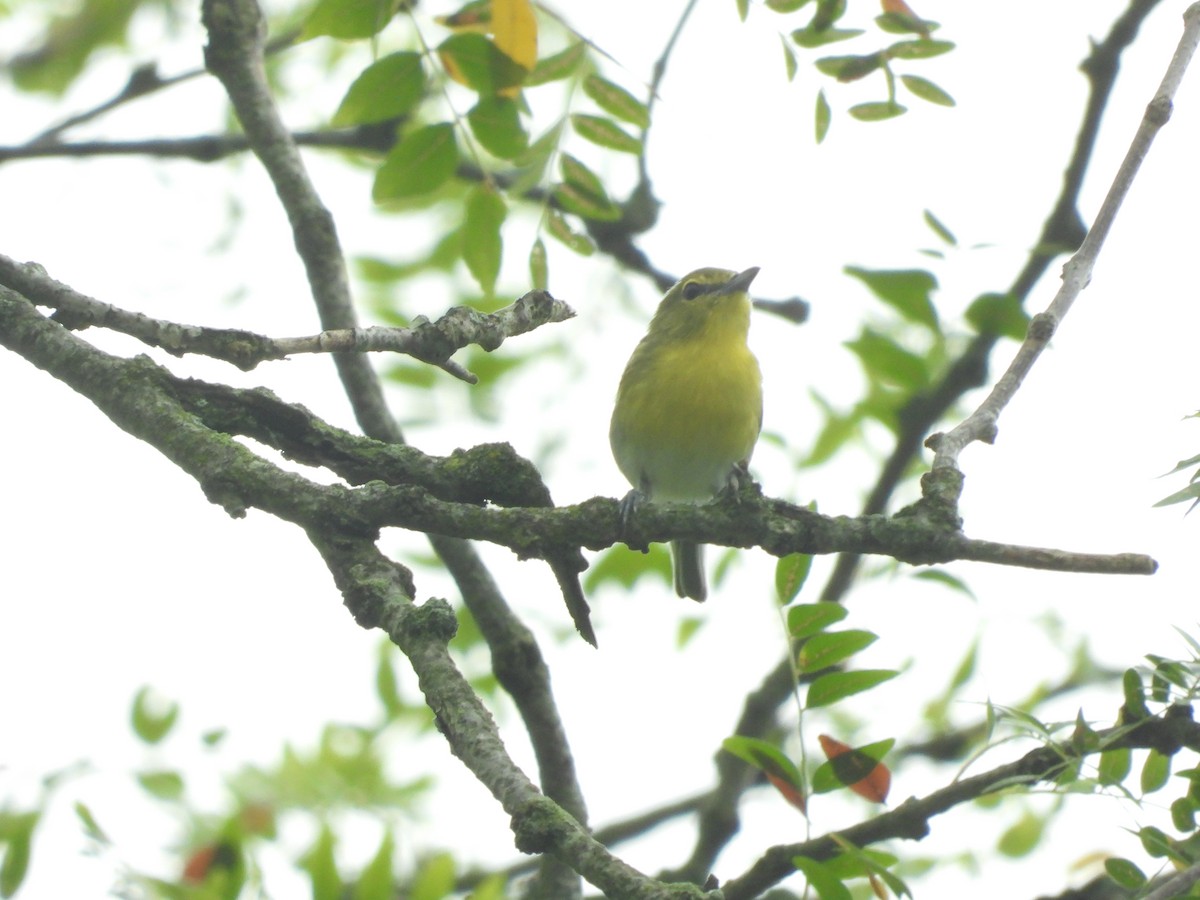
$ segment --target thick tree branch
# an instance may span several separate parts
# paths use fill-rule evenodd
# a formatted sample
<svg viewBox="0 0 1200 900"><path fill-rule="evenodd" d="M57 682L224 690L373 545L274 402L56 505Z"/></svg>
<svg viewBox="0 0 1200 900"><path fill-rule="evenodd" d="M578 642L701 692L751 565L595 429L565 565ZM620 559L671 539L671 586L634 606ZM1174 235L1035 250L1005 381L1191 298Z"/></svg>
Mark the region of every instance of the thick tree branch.
<svg viewBox="0 0 1200 900"><path fill-rule="evenodd" d="M222 329L185 325L130 312L87 296L49 277L36 265L23 265L0 253L0 282L42 305L55 309L54 320L75 331L98 326L123 333L177 356L196 354L221 359L247 372L265 360L276 360L303 353L332 353L399 352L436 366L471 384L478 379L449 358L453 353L473 343L490 352L498 348L506 338L526 333L544 324L564 321L576 315L568 305L541 291L530 292L502 310L487 315L467 307L454 307L433 323L420 316L411 327L376 327L336 330L299 338L273 338L240 329Z"/></svg>
<svg viewBox="0 0 1200 900"><path fill-rule="evenodd" d="M701 507L684 504L645 504L624 529L616 499L596 498L574 506L555 508L495 508L443 500L422 487L374 480L355 488L320 485L279 469L236 444L230 444L221 465L178 451L180 430L207 429L195 400L185 404L177 394L194 390L206 398L223 389L193 381L183 382L146 358L126 360L100 352L36 311L29 302L5 289L0 294L0 341L86 395L122 427L156 447L199 481L210 499L237 517L253 506L307 528L332 520L348 533L368 535L385 526L489 542L512 549L520 558L555 558L571 547L603 548L624 540L639 546L681 537L725 546L760 547L773 555L851 551L885 554L914 564L942 563L959 558L1073 571L1100 571L1148 574L1156 568L1153 560L1136 554L1098 555L1072 554L972 540L912 508L895 517L831 517L762 496L756 485L744 488L739 496ZM178 421L144 418L158 402L169 402L187 417ZM351 437L321 422L314 431L347 442ZM381 443L371 456L376 462L388 458L391 448ZM229 455L236 451L250 455L239 462ZM82 374L85 369L102 369L107 375ZM69 358L50 351L70 349Z"/></svg>
<svg viewBox="0 0 1200 900"><path fill-rule="evenodd" d="M493 718L450 658L447 645L458 624L448 603L435 598L417 607L413 602L411 582L402 568L381 554L370 539L332 534L323 529L309 529L309 537L323 557L355 618L364 626L382 628L412 662L423 694L453 752L489 790L511 817L517 848L526 853L550 853L564 860L609 896L638 900L681 900L685 898L719 900L692 885L665 885L654 881L610 854L585 828L537 789L507 755Z"/></svg>

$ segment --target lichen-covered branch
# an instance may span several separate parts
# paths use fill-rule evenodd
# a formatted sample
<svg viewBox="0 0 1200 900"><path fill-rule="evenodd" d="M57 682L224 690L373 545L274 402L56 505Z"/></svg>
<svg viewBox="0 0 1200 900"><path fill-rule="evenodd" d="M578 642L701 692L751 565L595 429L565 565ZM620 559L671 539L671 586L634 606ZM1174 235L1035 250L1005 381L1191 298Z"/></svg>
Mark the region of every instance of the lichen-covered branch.
<svg viewBox="0 0 1200 900"><path fill-rule="evenodd" d="M744 489L740 496L698 508L687 504L645 504L626 529L622 526L617 500L599 497L571 507L495 508L442 499L403 476L395 484L376 479L357 487L320 485L277 468L222 434L222 454L198 453L192 447L197 431L215 434L180 396L194 389L199 396L214 396L214 386L181 380L146 358L127 360L102 353L45 317L21 297L5 289L0 294L0 341L89 397L121 427L158 448L200 482L209 498L235 516L253 506L305 527L329 521L348 533L371 535L384 526L490 542L509 548L522 558L552 558L573 547L605 548L623 540L637 546L680 538L738 547L759 547L778 557L796 552L820 554L847 551L883 554L917 565L978 558L1004 564L1090 571L1103 564L1106 571L1148 574L1156 568L1153 560L1140 555L1086 556L972 540L915 507L896 516L832 517L763 496L755 485ZM385 444L372 446L372 459L392 458ZM330 425L313 426L326 436L338 434ZM397 450L394 458L418 459Z"/></svg>
<svg viewBox="0 0 1200 900"><path fill-rule="evenodd" d="M184 325L124 310L80 293L48 276L39 266L19 263L0 253L0 282L39 304L56 310L53 318L73 331L98 326L132 336L150 346L159 347L174 355L198 354L230 362L246 372L264 361L308 353L400 352L441 368L472 384L478 379L449 358L458 350L472 344L493 352L507 338L526 333L542 325L564 321L576 315L568 305L543 291L530 291L509 306L490 314L465 307L454 307L434 322L420 317L409 327L376 327L340 329L304 337L274 338L243 330Z"/></svg>

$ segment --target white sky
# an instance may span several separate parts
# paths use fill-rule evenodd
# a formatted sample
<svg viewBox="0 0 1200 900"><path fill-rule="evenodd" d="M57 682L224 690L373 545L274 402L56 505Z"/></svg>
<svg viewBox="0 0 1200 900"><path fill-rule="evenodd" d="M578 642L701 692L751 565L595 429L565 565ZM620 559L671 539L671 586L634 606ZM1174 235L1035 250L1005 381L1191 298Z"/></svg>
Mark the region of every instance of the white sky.
<svg viewBox="0 0 1200 900"><path fill-rule="evenodd" d="M88 802L131 865L155 867L172 824L129 787L124 774L146 762L186 766L201 805L219 809L217 772L248 759L271 763L285 740L308 747L325 721L368 722L376 713L371 680L379 637L356 629L302 533L257 512L233 522L155 451L118 431L85 401L11 354L0 354L5 571L0 628L0 795L30 803L41 773L87 757L98 773L67 786L38 842L26 897L97 896L112 885L113 859L85 859L69 800ZM679 273L700 265L762 266L755 288L764 296L802 295L814 303L811 323L798 330L759 315L751 332L766 377L766 427L797 452L818 424L808 390L850 404L862 383L843 342L881 309L841 267L935 267L944 322L982 292L1006 288L1042 225L1076 131L1086 84L1076 66L1124 4L1011 2L1002 9L923 0L916 11L942 23L957 52L911 71L934 79L958 99L952 112L913 100L909 117L868 127L838 115L823 147L811 142L815 76L803 62L796 84L785 84L774 15L756 6L742 27L731 3L701 4L672 61L651 136L650 167L664 214L643 245L660 268ZM849 624L881 635L861 665L912 665L907 674L849 708L872 723L867 739L906 734L974 637L984 636L980 668L967 699L1010 704L1066 671L1064 651L1085 637L1104 664L1134 666L1146 652L1184 653L1172 625L1195 631L1196 521L1150 505L1184 482L1155 478L1198 448L1193 340L1200 322L1194 266L1200 95L1193 70L1120 218L1089 287L1002 421L998 444L964 453L966 533L977 537L1095 552L1147 551L1163 564L1154 578L1098 578L957 565L979 602L906 577L873 581L851 595ZM543 566L483 548L543 641L596 826L710 785L712 754L737 717L740 699L775 662L783 646L770 595L771 560L746 552L705 607L682 606L665 585L646 581L630 596L607 590L592 599L602 650L548 638L567 621ZM166 318L299 335L316 322L280 211L260 170L250 159L227 168L129 159L0 165L0 253L41 262L52 275L97 298ZM581 261L551 244L551 289L580 312L569 328L573 358L547 354L512 386L494 429L466 418L465 389L451 386L429 426L409 428L410 440L432 453L502 436L540 463L559 503L626 491L604 438L615 380L657 298L653 287L598 260ZM1072 798L1036 865L988 860L980 875L947 866L917 882L919 898L1035 896L1065 888L1072 862L1096 850L1141 856L1127 832L1151 815L1105 798ZM405 853L462 842L471 823L469 858L504 863L515 856L502 812L436 740L398 748L398 755L439 765L442 788L426 822L399 837ZM1127 56L1082 196L1090 220L1177 42L1185 2L1164 3ZM625 65L612 75L634 89L645 79L681 5L621 2L570 10L571 22ZM337 217L346 252L405 253L423 232L370 211L369 175L309 153L314 179ZM753 468L769 493L853 514L887 445L884 434L834 469L793 472L776 446L761 444ZM175 371L246 385L266 384L340 425L352 425L326 359L299 359L243 375L205 361L168 362ZM189 133L221 122L217 85L202 80L103 120L90 133L115 138ZM128 67L115 58L57 105L6 95L0 142L13 143L119 89ZM765 791L746 803L743 833L717 865L721 879L738 875L761 847L803 836L802 820ZM988 849L1024 806L1017 799L984 817L962 809L940 818L916 854ZM128 702L145 682L184 704L179 736L148 756L127 732ZM621 853L647 872L678 862L692 835L681 825ZM957 233L962 248L938 264L915 252L935 242L920 220L929 207ZM339 91L316 78L288 121L306 128L334 105ZM521 222L508 234L503 286L520 293L530 233ZM816 807L813 833L858 819L867 808L834 800ZM938 787L947 776L913 767L895 779L894 801ZM435 315L451 300L446 286L424 281L403 308ZM708 624L682 654L672 649L678 617L699 614ZM231 735L216 762L195 752L198 734L223 725ZM500 711L511 751L532 774L531 757L511 710ZM244 213L227 252L208 253L225 227L230 195ZM881 90L872 82L829 91L836 111ZM1086 699L1084 713L1105 723L1120 703L1111 693ZM418 572L420 596L454 595L447 579ZM166 72L199 64L197 46L170 52ZM404 395L395 408L406 422L434 411ZM90 332L83 336L123 353L142 352L130 342ZM1058 639L1031 623L1050 613L1065 623ZM420 541L389 533L385 548L422 550ZM1058 284L1048 276L1031 301L1043 309ZM538 335L512 341L501 354L547 343ZM1007 746L988 758L998 764L1022 751ZM981 710L966 705L954 715L971 722ZM1055 712L1073 717L1078 696Z"/></svg>

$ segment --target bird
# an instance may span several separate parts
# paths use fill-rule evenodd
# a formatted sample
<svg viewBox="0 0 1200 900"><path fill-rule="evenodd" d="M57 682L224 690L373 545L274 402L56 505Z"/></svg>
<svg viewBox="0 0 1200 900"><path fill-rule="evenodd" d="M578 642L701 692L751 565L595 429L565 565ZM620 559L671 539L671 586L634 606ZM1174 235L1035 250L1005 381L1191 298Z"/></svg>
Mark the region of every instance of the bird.
<svg viewBox="0 0 1200 900"><path fill-rule="evenodd" d="M748 288L760 270L755 267L739 272L718 268L700 268L683 277L666 292L652 319L646 334L632 353L620 380L610 426L610 446L618 467L633 487L620 503L623 527L641 500L705 503L725 489L737 486L745 474L762 424L762 382L760 366L747 343L751 305ZM680 596L703 602L708 596L701 544L686 540L673 540L672 547L675 592Z"/></svg>

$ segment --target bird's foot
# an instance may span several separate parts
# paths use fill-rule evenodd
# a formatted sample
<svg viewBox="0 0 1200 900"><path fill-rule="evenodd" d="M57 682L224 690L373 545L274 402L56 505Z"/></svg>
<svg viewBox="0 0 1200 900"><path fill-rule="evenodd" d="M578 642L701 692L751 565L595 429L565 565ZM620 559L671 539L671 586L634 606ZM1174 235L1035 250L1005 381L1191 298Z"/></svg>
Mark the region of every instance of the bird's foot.
<svg viewBox="0 0 1200 900"><path fill-rule="evenodd" d="M630 543L626 537L629 530L631 520L640 504L647 499L647 495L641 490L633 488L621 500L619 506L619 518L621 534L630 549L639 550L644 553L648 553L648 545L644 543Z"/></svg>
<svg viewBox="0 0 1200 900"><path fill-rule="evenodd" d="M728 473L725 484L718 495L719 500L731 500L736 503L741 501L740 493L745 488L758 485L749 471L747 462L743 461L734 465Z"/></svg>

